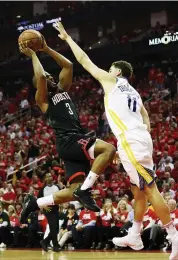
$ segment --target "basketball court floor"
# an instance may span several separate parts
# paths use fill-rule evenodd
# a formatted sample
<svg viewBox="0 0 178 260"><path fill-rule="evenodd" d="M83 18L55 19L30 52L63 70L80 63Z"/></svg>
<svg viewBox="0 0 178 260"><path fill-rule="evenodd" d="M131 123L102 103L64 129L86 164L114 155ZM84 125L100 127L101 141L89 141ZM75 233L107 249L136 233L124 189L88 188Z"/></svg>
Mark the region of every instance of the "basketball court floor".
<svg viewBox="0 0 178 260"><path fill-rule="evenodd" d="M0 251L0 260L108 260L118 260L116 259L123 260L156 260L154 259L163 260L167 260L169 259L169 255L168 253L152 252L148 252L142 251L138 252L124 251L111 252L91 251L63 251L59 253L47 252L47 253L40 250L13 250L7 249L9 250Z"/></svg>

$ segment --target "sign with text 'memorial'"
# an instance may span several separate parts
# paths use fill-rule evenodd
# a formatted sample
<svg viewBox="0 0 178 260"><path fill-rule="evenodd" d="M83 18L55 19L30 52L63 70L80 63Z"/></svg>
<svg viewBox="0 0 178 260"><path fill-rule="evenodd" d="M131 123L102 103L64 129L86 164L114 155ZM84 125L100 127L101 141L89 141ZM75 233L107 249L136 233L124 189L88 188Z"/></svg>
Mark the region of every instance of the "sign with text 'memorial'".
<svg viewBox="0 0 178 260"><path fill-rule="evenodd" d="M149 46L151 46L163 44L169 44L169 43L178 41L178 32L172 33L171 33L167 31L163 36L164 37L159 38L149 39Z"/></svg>

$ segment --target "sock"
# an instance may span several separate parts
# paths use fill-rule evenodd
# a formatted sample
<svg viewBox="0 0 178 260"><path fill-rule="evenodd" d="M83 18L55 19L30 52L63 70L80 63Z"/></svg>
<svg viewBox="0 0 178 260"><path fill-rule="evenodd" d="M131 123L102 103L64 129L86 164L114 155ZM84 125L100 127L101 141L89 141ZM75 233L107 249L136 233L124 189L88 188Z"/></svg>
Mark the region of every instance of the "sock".
<svg viewBox="0 0 178 260"><path fill-rule="evenodd" d="M173 221L169 222L168 224L164 225L164 227L166 230L168 234L168 237L171 238L175 235L176 231L177 232L175 227L173 223Z"/></svg>
<svg viewBox="0 0 178 260"><path fill-rule="evenodd" d="M142 222L140 221L135 221L134 219L133 224L130 230L131 230L131 234L133 235L138 234L140 234L142 225Z"/></svg>
<svg viewBox="0 0 178 260"><path fill-rule="evenodd" d="M94 172L90 171L87 177L81 187L81 190L85 190L92 187L96 180L98 179L99 175L95 174Z"/></svg>
<svg viewBox="0 0 178 260"><path fill-rule="evenodd" d="M53 195L50 195L37 199L37 203L39 207L41 207L55 205L53 197Z"/></svg>

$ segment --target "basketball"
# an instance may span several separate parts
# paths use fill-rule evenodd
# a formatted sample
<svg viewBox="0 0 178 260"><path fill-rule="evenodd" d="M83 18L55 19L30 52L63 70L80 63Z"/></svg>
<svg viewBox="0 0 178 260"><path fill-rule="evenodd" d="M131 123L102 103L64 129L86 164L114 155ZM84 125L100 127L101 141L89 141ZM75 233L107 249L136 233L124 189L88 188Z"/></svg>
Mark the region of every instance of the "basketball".
<svg viewBox="0 0 178 260"><path fill-rule="evenodd" d="M22 32L19 37L18 39L18 43L23 43L27 42L28 47L35 51L35 52L42 48L43 42L43 38L41 33L35 30L27 30L23 32Z"/></svg>

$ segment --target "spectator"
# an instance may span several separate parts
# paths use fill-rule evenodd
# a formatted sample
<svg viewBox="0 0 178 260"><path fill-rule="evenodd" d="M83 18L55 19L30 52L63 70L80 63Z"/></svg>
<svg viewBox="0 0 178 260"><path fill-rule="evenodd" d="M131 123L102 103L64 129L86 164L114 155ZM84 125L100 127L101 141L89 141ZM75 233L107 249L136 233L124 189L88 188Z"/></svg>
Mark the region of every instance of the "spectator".
<svg viewBox="0 0 178 260"><path fill-rule="evenodd" d="M161 172L164 172L166 167L170 167L171 171L174 169L174 165L175 164L171 163L171 159L170 158L166 158L164 162L163 162L158 170Z"/></svg>
<svg viewBox="0 0 178 260"><path fill-rule="evenodd" d="M77 214L76 215L75 206L72 204L70 204L68 208L68 214L65 215L63 225L62 223L61 229L58 236L59 245L62 249L63 248L68 239L72 237L72 228L75 228L76 224L77 226L78 220L79 218Z"/></svg>
<svg viewBox="0 0 178 260"><path fill-rule="evenodd" d="M5 206L6 207L8 206L6 205L14 204L16 200L16 195L13 190L12 188L12 184L8 184L7 186L7 190L9 190L3 195L3 199L2 202Z"/></svg>
<svg viewBox="0 0 178 260"><path fill-rule="evenodd" d="M174 182L174 179L170 177L170 173L169 172L165 172L164 174L164 178L163 185L168 184L170 185L173 180Z"/></svg>
<svg viewBox="0 0 178 260"><path fill-rule="evenodd" d="M104 248L104 250L110 249L109 240L111 237L111 224L113 223L114 219L114 213L116 213L116 211L114 211L114 209L112 205L112 202L108 202L104 204L103 209L100 213L99 219L100 218L101 225L97 230L98 242L99 242L96 248L94 249L99 249Z"/></svg>
<svg viewBox="0 0 178 260"><path fill-rule="evenodd" d="M27 99L25 99L21 101L20 106L22 109L27 108L29 107L29 103Z"/></svg>
<svg viewBox="0 0 178 260"><path fill-rule="evenodd" d="M171 163L172 161L172 157L169 156L167 151L164 151L162 156L158 164L158 166L160 166L165 163L166 159L169 159Z"/></svg>
<svg viewBox="0 0 178 260"><path fill-rule="evenodd" d="M8 185L6 181L4 181L3 184L3 188L1 188L1 190L3 193L4 194L8 192L8 187L7 189Z"/></svg>
<svg viewBox="0 0 178 260"><path fill-rule="evenodd" d="M120 202L118 204L117 209L117 213L114 214L114 218L115 226L112 227L112 237L116 237L120 236L120 230L127 221L128 213L129 213L128 211L127 204L125 200L120 200Z"/></svg>
<svg viewBox="0 0 178 260"><path fill-rule="evenodd" d="M164 198L166 194L168 196L169 196L173 199L175 196L175 192L174 191L170 189L170 185L168 184L164 184L163 188L163 192L162 190L161 194Z"/></svg>
<svg viewBox="0 0 178 260"><path fill-rule="evenodd" d="M96 216L95 212L93 212L87 209L83 209L85 210L82 210L79 216L79 221L77 225L77 226L72 228L72 235L74 239L75 247L76 248L82 248L89 249L94 241L95 240L96 222Z"/></svg>
<svg viewBox="0 0 178 260"><path fill-rule="evenodd" d="M150 244L150 237L151 227L156 223L157 217L154 211L150 208L149 207L144 215L143 222L142 241L143 239L144 248L148 248Z"/></svg>
<svg viewBox="0 0 178 260"><path fill-rule="evenodd" d="M14 232L13 237L12 247L18 247L19 245L19 239L20 227L20 223L19 218L15 210L14 206L10 205L8 207L8 214L10 222L10 231L13 231Z"/></svg>
<svg viewBox="0 0 178 260"><path fill-rule="evenodd" d="M0 123L0 134L5 134L7 130L5 125L2 123ZM0 91L0 93L1 93L1 92Z"/></svg>
<svg viewBox="0 0 178 260"><path fill-rule="evenodd" d="M35 246L37 239L37 231L41 230L40 229L40 226L38 220L38 212L32 212L29 216L27 220L27 224L28 238L27 246L25 247L29 248L33 248Z"/></svg>
<svg viewBox="0 0 178 260"><path fill-rule="evenodd" d="M4 248L8 244L9 234L9 219L8 214L4 212L3 207L4 206L0 205L0 248Z"/></svg>

